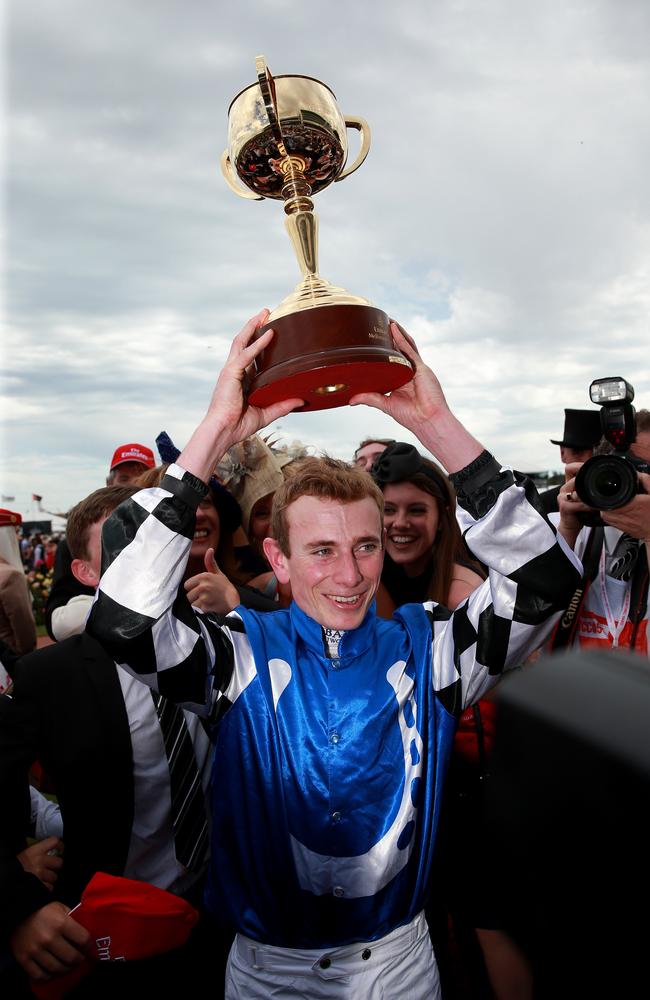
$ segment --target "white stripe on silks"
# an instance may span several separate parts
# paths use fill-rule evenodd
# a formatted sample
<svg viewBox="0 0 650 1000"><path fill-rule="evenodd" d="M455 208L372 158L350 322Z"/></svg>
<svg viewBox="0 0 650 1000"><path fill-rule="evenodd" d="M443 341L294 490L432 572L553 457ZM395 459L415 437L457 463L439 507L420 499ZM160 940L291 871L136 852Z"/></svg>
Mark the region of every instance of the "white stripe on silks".
<svg viewBox="0 0 650 1000"><path fill-rule="evenodd" d="M512 580L490 569L487 594L491 600L495 614L502 618L513 620L519 585ZM477 613L472 615L472 620L477 628L479 613L485 609L491 601L487 599L483 608L479 608ZM472 609L476 608L473 601Z"/></svg>
<svg viewBox="0 0 650 1000"><path fill-rule="evenodd" d="M545 623L536 625L513 621L510 629L509 650L515 661L521 664L531 655L531 633L535 633L535 641L538 649L548 640L561 613L559 611L549 616Z"/></svg>
<svg viewBox="0 0 650 1000"><path fill-rule="evenodd" d="M453 651L453 640L448 621L434 622L433 643L433 686L435 691L440 691L450 686L458 681L460 676L454 664Z"/></svg>
<svg viewBox="0 0 650 1000"><path fill-rule="evenodd" d="M168 593L176 593L182 581L191 540L177 534L151 514L138 529L134 537L102 575L99 589L119 605L156 621L169 609ZM151 562L150 552L161 552L161 558Z"/></svg>
<svg viewBox="0 0 650 1000"><path fill-rule="evenodd" d="M494 506L480 521L476 521L459 506L457 518L471 550L482 562L489 566L497 565L501 574L508 575L522 568L529 561L529 557L521 558L520 541L525 534L526 540L525 548L527 553L534 551L537 557L556 546L556 533L544 518L529 504L521 505L522 487L513 487L500 494Z"/></svg>
<svg viewBox="0 0 650 1000"><path fill-rule="evenodd" d="M463 709L474 703L499 680L500 674L490 676L484 669L484 665L475 662L476 643L460 654L460 660L462 683L462 703Z"/></svg>
<svg viewBox="0 0 650 1000"><path fill-rule="evenodd" d="M257 670L248 638L244 633L230 631L225 625L224 630L233 645L236 668L233 672L231 680L223 694L232 705L257 675Z"/></svg>
<svg viewBox="0 0 650 1000"><path fill-rule="evenodd" d="M139 506L149 512L153 511L162 500L172 498L173 494L167 490L164 490L159 486L141 490L132 496L131 500Z"/></svg>
<svg viewBox="0 0 650 1000"><path fill-rule="evenodd" d="M156 657L157 669L161 672L182 662L189 657L200 638L199 633L171 614L162 616L153 626L151 632ZM211 659L214 663L214 653Z"/></svg>

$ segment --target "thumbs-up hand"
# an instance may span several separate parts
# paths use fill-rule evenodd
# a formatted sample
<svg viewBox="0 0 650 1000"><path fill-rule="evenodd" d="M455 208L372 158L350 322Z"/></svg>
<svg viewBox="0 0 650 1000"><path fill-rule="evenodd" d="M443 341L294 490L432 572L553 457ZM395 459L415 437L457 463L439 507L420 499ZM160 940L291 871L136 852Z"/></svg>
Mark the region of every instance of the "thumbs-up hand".
<svg viewBox="0 0 650 1000"><path fill-rule="evenodd" d="M219 574L223 575L217 564L213 548L208 548L205 553L204 560L206 571L211 574Z"/></svg>
<svg viewBox="0 0 650 1000"><path fill-rule="evenodd" d="M226 614L240 603L239 595L235 587L219 568L216 561L213 548L208 548L205 554L204 561L206 571L195 575L187 580L184 585L188 599L193 606L204 612L213 612L219 614Z"/></svg>

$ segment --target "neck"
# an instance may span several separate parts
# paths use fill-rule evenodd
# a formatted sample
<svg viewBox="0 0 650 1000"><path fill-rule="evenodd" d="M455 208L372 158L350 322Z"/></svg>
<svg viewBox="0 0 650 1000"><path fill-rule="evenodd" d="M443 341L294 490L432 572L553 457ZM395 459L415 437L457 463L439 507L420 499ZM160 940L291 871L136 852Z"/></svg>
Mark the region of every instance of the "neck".
<svg viewBox="0 0 650 1000"><path fill-rule="evenodd" d="M414 578L420 576L427 568L432 558L431 553L426 553L417 560L414 561L407 564L403 564L402 568L405 574L409 578Z"/></svg>

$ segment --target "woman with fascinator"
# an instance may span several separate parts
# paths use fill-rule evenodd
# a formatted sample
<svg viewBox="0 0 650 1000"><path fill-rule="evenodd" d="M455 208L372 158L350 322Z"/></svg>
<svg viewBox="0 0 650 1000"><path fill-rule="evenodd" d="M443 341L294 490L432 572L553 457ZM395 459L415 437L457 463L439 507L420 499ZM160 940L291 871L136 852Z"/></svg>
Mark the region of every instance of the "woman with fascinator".
<svg viewBox="0 0 650 1000"><path fill-rule="evenodd" d="M307 456L308 449L298 441L280 448L269 438L264 439L259 435L252 435L229 449L217 466L217 474L237 500L242 512L242 525L251 547L253 558L257 560L256 575L248 583L282 608L291 604L291 591L289 586L279 583L263 552L263 540L270 535L273 498L295 459Z"/></svg>

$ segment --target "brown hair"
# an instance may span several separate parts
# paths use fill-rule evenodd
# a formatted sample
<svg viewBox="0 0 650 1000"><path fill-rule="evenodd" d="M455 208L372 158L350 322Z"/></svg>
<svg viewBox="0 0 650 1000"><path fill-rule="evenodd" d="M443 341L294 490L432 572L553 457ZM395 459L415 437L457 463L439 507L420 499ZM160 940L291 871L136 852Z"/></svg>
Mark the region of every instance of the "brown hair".
<svg viewBox="0 0 650 1000"><path fill-rule="evenodd" d="M640 409L636 411L636 434L650 431L650 410L646 409Z"/></svg>
<svg viewBox="0 0 650 1000"><path fill-rule="evenodd" d="M271 532L283 553L289 557L290 553L287 508L302 496L308 496L337 501L345 504L368 498L376 502L383 528L383 494L367 473L343 461L326 456L320 458L309 456L293 461L287 469L285 482L276 490L273 502L271 525Z"/></svg>
<svg viewBox="0 0 650 1000"><path fill-rule="evenodd" d="M168 468L170 463L164 463L145 471L134 481L139 489L155 487L159 486Z"/></svg>
<svg viewBox="0 0 650 1000"><path fill-rule="evenodd" d="M432 548L433 566L432 573L427 585L426 599L435 601L446 605L453 576L455 564L459 563L467 566L484 578L484 573L480 565L472 557L463 539L455 516L456 506L456 496L451 482L441 469L433 462L421 456L422 465L427 471L419 471L400 480L385 485L397 485L401 482L409 482L435 499L438 511L438 531Z"/></svg>
<svg viewBox="0 0 650 1000"><path fill-rule="evenodd" d="M383 439L374 437L370 437L363 440L355 450L354 454L355 458L359 451L365 447L371 444L378 444L382 445L386 447L391 444L395 443L395 439Z"/></svg>
<svg viewBox="0 0 650 1000"><path fill-rule="evenodd" d="M78 503L70 512L67 519L66 532L66 540L73 559L89 559L88 544L89 531L93 524L112 513L118 506L138 491L138 487L132 486L111 486L100 488Z"/></svg>

